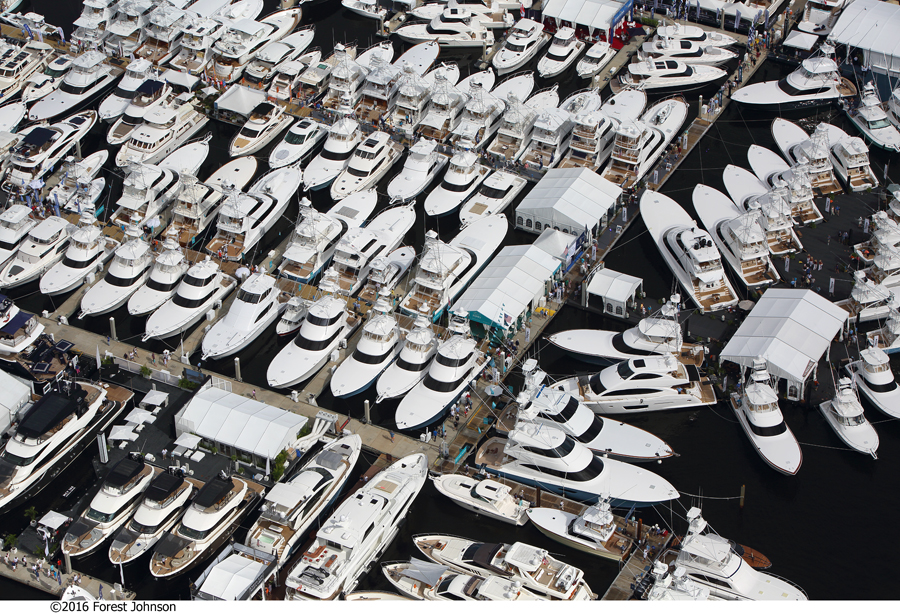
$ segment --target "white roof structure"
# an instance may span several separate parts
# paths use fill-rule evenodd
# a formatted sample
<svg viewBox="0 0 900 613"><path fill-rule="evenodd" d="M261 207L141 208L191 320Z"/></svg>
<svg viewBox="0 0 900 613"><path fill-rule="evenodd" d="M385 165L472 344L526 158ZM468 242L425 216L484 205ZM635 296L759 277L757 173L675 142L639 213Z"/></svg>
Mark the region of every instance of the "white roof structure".
<svg viewBox="0 0 900 613"><path fill-rule="evenodd" d="M532 244L553 256L561 259L565 259L570 249L571 245L578 240L574 235L550 228L545 228L538 238Z"/></svg>
<svg viewBox="0 0 900 613"><path fill-rule="evenodd" d="M4 371L0 371L0 432L5 431L14 420L18 412L29 402L31 394L31 389L19 380Z"/></svg>
<svg viewBox="0 0 900 613"><path fill-rule="evenodd" d="M516 227L539 234L546 227L556 228L580 236L586 228L593 229L621 195L622 189L589 169L581 168L551 169L545 175L516 208Z"/></svg>
<svg viewBox="0 0 900 613"><path fill-rule="evenodd" d="M265 564L248 557L233 554L214 566L200 587L205 599L238 600L266 568Z"/></svg>
<svg viewBox="0 0 900 613"><path fill-rule="evenodd" d="M552 17L559 20L581 25L589 28L592 34L594 29L599 29L608 33L615 24L613 22L617 13L623 8L623 3L615 0L548 0L542 11L543 17Z"/></svg>
<svg viewBox="0 0 900 613"><path fill-rule="evenodd" d="M265 90L259 90L239 85L232 85L221 97L216 100L215 106L218 111L230 111L247 117L257 105L267 100L267 98Z"/></svg>
<svg viewBox="0 0 900 613"><path fill-rule="evenodd" d="M767 360L770 372L776 377L802 383L812 372L831 342L841 329L849 316L847 312L811 290L771 288L767 290L720 354L720 360L728 360L749 368L756 357L761 356Z"/></svg>
<svg viewBox="0 0 900 613"><path fill-rule="evenodd" d="M636 291L642 287L642 279L612 270L606 267L595 272L587 288L588 293L619 303L624 303L634 296Z"/></svg>
<svg viewBox="0 0 900 613"><path fill-rule="evenodd" d="M534 245L505 246L452 306L451 312L468 312L470 320L489 326L508 329L519 315L525 312L529 305L544 295L545 283L561 266L562 262Z"/></svg>
<svg viewBox="0 0 900 613"><path fill-rule="evenodd" d="M217 388L209 388L197 393L185 407L180 410L175 419L176 432L179 436L186 432L195 434L206 440L215 441L258 456L274 459L278 453L295 441L299 432L307 422L308 418Z"/></svg>
<svg viewBox="0 0 900 613"><path fill-rule="evenodd" d="M783 43L783 46L795 48L803 50L811 51L816 44L819 38L819 35L802 32L798 30L794 30L787 36Z"/></svg>
<svg viewBox="0 0 900 613"><path fill-rule="evenodd" d="M140 402L141 408L166 406L168 403L168 393L157 390L150 390Z"/></svg>
<svg viewBox="0 0 900 613"><path fill-rule="evenodd" d="M889 71L896 72L900 71L900 38L896 35L900 27L900 6L877 0L855 0L844 8L829 37L829 41L863 50L865 64L882 73Z"/></svg>

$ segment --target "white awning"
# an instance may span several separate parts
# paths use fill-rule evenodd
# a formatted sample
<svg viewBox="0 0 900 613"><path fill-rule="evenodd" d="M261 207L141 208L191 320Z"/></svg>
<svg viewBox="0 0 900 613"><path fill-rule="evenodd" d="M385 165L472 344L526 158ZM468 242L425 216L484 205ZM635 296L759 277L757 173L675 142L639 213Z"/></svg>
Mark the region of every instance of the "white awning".
<svg viewBox="0 0 900 613"><path fill-rule="evenodd" d="M636 291L642 287L642 279L609 269L604 268L594 274L588 286L588 293L619 303L625 303L634 296Z"/></svg>
<svg viewBox="0 0 900 613"><path fill-rule="evenodd" d="M615 0L549 0L542 10L542 15L593 29L600 29L607 32L614 26L612 22L619 10L623 8L623 3Z"/></svg>
<svg viewBox="0 0 900 613"><path fill-rule="evenodd" d="M43 525L52 530L58 530L62 525L71 520L72 519L60 513L51 510L46 513L38 522L39 525Z"/></svg>
<svg viewBox="0 0 900 613"><path fill-rule="evenodd" d="M793 30L783 42L783 46L795 48L809 51L813 49L819 39L818 35L802 32L798 30Z"/></svg>
<svg viewBox="0 0 900 613"><path fill-rule="evenodd" d="M187 432L182 434L178 437L174 443L175 446L179 446L184 447L188 449L196 449L202 439L194 434L188 433Z"/></svg>
<svg viewBox="0 0 900 613"><path fill-rule="evenodd" d="M164 81L174 86L178 86L190 91L195 87L200 80L199 77L188 74L187 73L171 69L167 69L161 76Z"/></svg>
<svg viewBox="0 0 900 613"><path fill-rule="evenodd" d="M117 425L112 427L110 434L107 439L111 441L116 440L120 440L135 441L139 437L139 433L133 432L134 424L127 425Z"/></svg>
<svg viewBox="0 0 900 613"><path fill-rule="evenodd" d="M168 393L156 390L150 390L140 402L141 407L154 407L165 406L168 401Z"/></svg>
<svg viewBox="0 0 900 613"><path fill-rule="evenodd" d="M152 423L156 418L152 413L144 409L139 408L135 408L125 418L128 423L139 424L147 422Z"/></svg>
<svg viewBox="0 0 900 613"><path fill-rule="evenodd" d="M216 100L215 104L217 111L230 111L241 115L248 116L253 109L259 104L266 101L266 95L265 90L259 90L239 85L232 85L221 97Z"/></svg>

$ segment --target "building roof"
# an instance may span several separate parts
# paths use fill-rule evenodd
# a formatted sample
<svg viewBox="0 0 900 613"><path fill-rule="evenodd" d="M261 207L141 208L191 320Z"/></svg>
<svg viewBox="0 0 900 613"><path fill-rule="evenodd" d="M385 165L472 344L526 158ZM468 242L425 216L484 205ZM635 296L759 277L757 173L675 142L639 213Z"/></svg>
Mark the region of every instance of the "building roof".
<svg viewBox="0 0 900 613"><path fill-rule="evenodd" d="M638 289L642 287L642 279L606 268L604 268L595 272L589 283L587 290L590 294L598 296L617 302L623 303L632 297Z"/></svg>
<svg viewBox="0 0 900 613"><path fill-rule="evenodd" d="M533 243L534 246L539 248L552 256L564 259L572 244L579 240L574 235L550 228L545 228L543 231Z"/></svg>
<svg viewBox="0 0 900 613"><path fill-rule="evenodd" d="M570 22L592 28L607 30L613 25L613 21L616 15L623 7L623 3L615 0L548 0L542 11L543 17L553 17L557 19Z"/></svg>
<svg viewBox="0 0 900 613"><path fill-rule="evenodd" d="M622 189L587 168L553 169L547 172L516 209L516 215L528 216L545 225L578 228L592 228L615 202L622 193Z"/></svg>

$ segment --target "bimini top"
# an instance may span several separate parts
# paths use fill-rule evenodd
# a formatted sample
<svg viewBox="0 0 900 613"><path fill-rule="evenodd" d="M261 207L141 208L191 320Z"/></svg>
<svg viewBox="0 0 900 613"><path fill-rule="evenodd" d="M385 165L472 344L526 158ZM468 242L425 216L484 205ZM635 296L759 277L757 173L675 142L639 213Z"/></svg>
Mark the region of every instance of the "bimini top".
<svg viewBox="0 0 900 613"><path fill-rule="evenodd" d="M108 485L121 488L127 484L139 474L144 468L144 461L143 456L135 455L139 460L131 457L125 458L116 464L107 476L105 481Z"/></svg>
<svg viewBox="0 0 900 613"><path fill-rule="evenodd" d="M68 396L56 392L52 392L38 400L28 411L22 419L17 432L27 438L36 439L41 437L50 431L75 411L88 394L79 386Z"/></svg>
<svg viewBox="0 0 900 613"><path fill-rule="evenodd" d="M136 91L137 95L145 94L146 95L150 95L154 94L158 91L164 87L164 83L160 81L154 80L148 80L140 84Z"/></svg>

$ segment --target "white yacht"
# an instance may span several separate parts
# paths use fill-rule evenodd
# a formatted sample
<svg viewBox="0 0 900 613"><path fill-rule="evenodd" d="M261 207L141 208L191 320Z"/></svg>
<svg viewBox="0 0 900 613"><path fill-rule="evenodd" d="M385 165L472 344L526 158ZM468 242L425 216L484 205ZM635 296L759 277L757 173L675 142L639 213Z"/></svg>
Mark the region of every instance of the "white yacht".
<svg viewBox="0 0 900 613"><path fill-rule="evenodd" d="M56 264L40 277L39 286L41 293L47 295L58 295L73 290L83 283L86 277L101 272L105 264L112 256L119 242L103 234L94 217L89 213L84 213L81 218L79 228L72 233L70 243L62 260Z"/></svg>
<svg viewBox="0 0 900 613"><path fill-rule="evenodd" d="M617 526L608 501L601 498L598 502L585 508L580 515L549 507L535 507L527 510L527 516L531 523L548 537L562 544L587 553L609 559L620 561L626 548L630 545L630 541L617 533Z"/></svg>
<svg viewBox="0 0 900 613"><path fill-rule="evenodd" d="M296 89L300 84L301 75L312 67L322 66L322 53L320 47L315 47L293 60L283 62L276 66L267 93L267 98L285 102L294 98Z"/></svg>
<svg viewBox="0 0 900 613"><path fill-rule="evenodd" d="M351 44L335 43L333 53L323 60L309 64L296 78L292 79L292 88L288 94L296 99L313 101L325 95L334 70L345 53L352 58L356 58L357 48L355 41Z"/></svg>
<svg viewBox="0 0 900 613"><path fill-rule="evenodd" d="M125 233L127 240L115 250L112 262L107 270L106 275L86 292L81 301L81 311L78 317L101 315L113 311L126 302L145 282L149 276L153 260L153 255L149 245L143 238L142 234L135 226L130 226Z"/></svg>
<svg viewBox="0 0 900 613"><path fill-rule="evenodd" d="M0 356L14 359L16 355L32 346L41 336L45 330L45 326L39 322L36 316L21 311L8 297L0 295ZM7 426L11 423L12 417L8 417Z"/></svg>
<svg viewBox="0 0 900 613"><path fill-rule="evenodd" d="M387 193L392 202L406 202L414 199L428 187L436 176L444 168L449 158L438 150L438 142L421 137L409 150L409 154L400 173L395 176L387 186Z"/></svg>
<svg viewBox="0 0 900 613"><path fill-rule="evenodd" d="M450 134L450 141L455 147L463 149L477 149L486 144L500 125L506 104L503 100L481 89L480 84L476 82L470 89L470 96L464 107L462 114L456 126Z"/></svg>
<svg viewBox="0 0 900 613"><path fill-rule="evenodd" d="M301 173L299 169L292 167L284 167L271 171L256 181L247 193L233 191L226 199L222 206L218 217L216 234L205 248L211 255L221 251L223 259L232 260L239 260L252 250L285 212L292 197L300 187Z"/></svg>
<svg viewBox="0 0 900 613"><path fill-rule="evenodd" d="M19 93L32 76L47 67L54 53L54 48L45 43L30 40L21 46L4 43L0 44L0 63L3 67L0 73L0 96L7 100Z"/></svg>
<svg viewBox="0 0 900 613"><path fill-rule="evenodd" d="M404 457L379 473L341 504L317 532L316 539L285 580L288 600L324 601L337 599L342 594L352 592L364 572L384 551L396 537L400 524L427 479L428 463L426 456L420 453Z"/></svg>
<svg viewBox="0 0 900 613"><path fill-rule="evenodd" d="M540 601L546 599L519 585L521 582L498 576L483 577L454 569L442 564L437 564L412 558L409 563L382 563L382 571L389 582L402 594L411 599L419 600L452 602L457 601L498 601L502 602L525 601Z"/></svg>
<svg viewBox="0 0 900 613"><path fill-rule="evenodd" d="M527 180L522 177L504 171L496 170L481 183L478 189L465 203L460 210L460 221L463 228L467 228L490 216L500 216L527 184ZM504 223L506 218L501 216Z"/></svg>
<svg viewBox="0 0 900 613"><path fill-rule="evenodd" d="M700 585L687 577L686 569L677 566L670 574L668 565L658 560L654 562L652 572L653 584L644 595L645 599L652 602L669 601L698 601L719 600L711 596L709 588Z"/></svg>
<svg viewBox="0 0 900 613"><path fill-rule="evenodd" d="M119 0L84 0L82 12L73 23L74 29L69 36L70 40L87 48L96 45L100 45L108 34L107 28L118 10Z"/></svg>
<svg viewBox="0 0 900 613"><path fill-rule="evenodd" d="M146 27L146 37L133 53L134 57L147 60L156 66L161 66L173 59L180 50L180 42L183 28L186 24L199 16L195 16L192 11L183 10L185 4L178 4L162 3L154 9L149 18L149 22Z"/></svg>
<svg viewBox="0 0 900 613"><path fill-rule="evenodd" d="M60 55L50 62L42 72L33 74L28 78L22 90L21 101L26 104L32 104L59 88L64 78L72 67L76 57L68 55Z"/></svg>
<svg viewBox="0 0 900 613"><path fill-rule="evenodd" d="M337 63L333 70L324 96L321 102L323 108L336 112L341 115L350 114L360 100L365 82L370 69L359 62L345 51L339 49L334 52L337 56ZM365 112L356 114L361 117L366 116ZM387 66L391 67L388 61Z"/></svg>
<svg viewBox="0 0 900 613"><path fill-rule="evenodd" d="M348 312L346 299L329 294L319 298L309 309L296 337L280 351L268 366L267 375L268 385L274 388L287 388L298 384L310 378L330 359L332 351L355 330L359 323L358 316L352 315Z"/></svg>
<svg viewBox="0 0 900 613"><path fill-rule="evenodd" d="M878 186L878 180L870 164L868 148L860 137L851 137L841 129L831 124L821 124L828 132L830 150L829 157L835 173L839 178L851 191L858 192L873 189Z"/></svg>
<svg viewBox="0 0 900 613"><path fill-rule="evenodd" d="M862 406L850 379L843 377L838 382L838 389L833 399L820 403L819 408L829 425L847 446L862 453L868 454L877 459L877 451L879 444L879 438L874 428L867 420L864 414Z"/></svg>
<svg viewBox="0 0 900 613"><path fill-rule="evenodd" d="M652 62L672 60L681 61L690 66L704 65L719 66L737 58L737 53L721 46L708 45L685 39L677 40L665 38L656 38L656 39L644 42L637 54L638 60Z"/></svg>
<svg viewBox="0 0 900 613"><path fill-rule="evenodd" d="M354 150L363 138L358 122L345 116L333 124L328 130L328 136L325 142L323 150L311 161L303 171L303 191L321 189L327 187L347 168Z"/></svg>
<svg viewBox="0 0 900 613"><path fill-rule="evenodd" d="M269 143L294 121L293 117L285 113L283 107L269 102L261 102L251 111L247 120L231 141L229 148L229 156L234 157L253 154Z"/></svg>
<svg viewBox="0 0 900 613"><path fill-rule="evenodd" d="M400 129L407 135L411 136L421 122L427 115L433 94L439 89L445 92L450 88L454 88L459 79L460 73L458 65L454 63L442 63L431 70L423 76L419 76L413 66L404 65L402 74L398 82L396 105L390 119L390 123Z"/></svg>
<svg viewBox="0 0 900 613"><path fill-rule="evenodd" d="M451 0L443 10L440 15L435 17L427 24L413 24L405 25L396 30L396 34L400 39L413 44L437 40L441 47L458 48L480 48L491 47L494 43L494 37L493 30L485 26L491 17L475 13Z"/></svg>
<svg viewBox="0 0 900 613"><path fill-rule="evenodd" d="M617 51L606 41L599 41L591 45L584 57L579 60L575 70L580 78L592 78L601 72L615 55Z"/></svg>
<svg viewBox="0 0 900 613"><path fill-rule="evenodd" d="M273 13L259 21L244 18L230 23L223 35L212 46L214 77L230 84L240 79L248 63L268 44L280 40L289 34L299 24L302 12L300 8L292 8Z"/></svg>
<svg viewBox="0 0 900 613"><path fill-rule="evenodd" d="M221 21L209 17L187 20L181 31L181 47L178 53L169 63L172 68L190 75L196 75L205 74L212 61L212 46L225 32L227 25Z"/></svg>
<svg viewBox="0 0 900 613"><path fill-rule="evenodd" d="M46 121L81 106L112 84L124 71L120 68L114 67L107 63L107 58L102 52L90 50L76 58L57 89L34 104L29 111L29 121Z"/></svg>
<svg viewBox="0 0 900 613"><path fill-rule="evenodd" d="M126 56L133 53L143 42L147 36L150 16L156 8L157 4L154 0L122 0L119 4L117 13L107 29L107 37L103 40L102 52L108 56Z"/></svg>
<svg viewBox="0 0 900 613"><path fill-rule="evenodd" d="M336 201L344 198L353 193L373 187L391 168L403 152L403 146L391 139L389 134L379 131L371 134L360 144L349 161L347 167L335 179L331 186L330 193L332 199Z"/></svg>
<svg viewBox="0 0 900 613"><path fill-rule="evenodd" d="M787 475L796 475L802 463L802 452L796 438L786 424L778 402L778 395L767 368L766 360L760 356L754 360L742 392L731 394L731 404L741 426L749 438L752 445L766 463L777 471Z"/></svg>
<svg viewBox="0 0 900 613"><path fill-rule="evenodd" d="M431 97L415 130L417 134L444 143L460 122L465 105L469 98L467 91L463 91L463 85L455 86L439 74L436 79ZM486 73L493 83L494 74L492 70Z"/></svg>
<svg viewBox="0 0 900 613"><path fill-rule="evenodd" d="M328 127L310 118L303 118L291 126L285 134L282 140L271 150L268 160L270 168L275 169L289 165L299 164L328 136Z"/></svg>
<svg viewBox="0 0 900 613"><path fill-rule="evenodd" d="M360 456L362 441L358 434L347 434L331 441L305 463L295 475L285 482L276 484L267 494L262 504L262 513L247 533L244 545L276 556L279 569L286 564L297 547L301 544L314 523L337 499L346 484Z"/></svg>
<svg viewBox="0 0 900 613"><path fill-rule="evenodd" d="M453 213L480 185L490 172L490 167L480 163L478 154L472 151L460 150L451 157L448 168L440 184L429 193L425 199L424 208L426 215L438 217Z"/></svg>
<svg viewBox="0 0 900 613"><path fill-rule="evenodd" d="M298 58L309 47L313 40L315 32L315 26L311 25L302 28L277 41L270 43L260 50L244 71L242 81L249 87L259 89L266 89L273 78L276 66Z"/></svg>
<svg viewBox="0 0 900 613"><path fill-rule="evenodd" d="M600 107L599 111L593 109L574 113L571 137L568 150L556 166L560 168L585 167L596 171L605 164L611 155L619 125L624 122L632 122L638 120L646 107L646 93L639 89L626 88L615 94Z"/></svg>
<svg viewBox="0 0 900 613"><path fill-rule="evenodd" d="M696 365L681 363L671 354L660 356L651 356L629 359L608 367L593 375L582 375L558 381L554 387L579 399L595 412L602 415L636 413L706 406L716 402L713 386L706 377L701 376Z"/></svg>
<svg viewBox="0 0 900 613"><path fill-rule="evenodd" d="M863 86L859 104L855 109L848 106L845 110L851 122L857 127L867 140L880 148L895 152L900 151L900 130L892 124L878 96L877 90L873 82L868 82Z"/></svg>
<svg viewBox="0 0 900 613"><path fill-rule="evenodd" d="M823 195L843 191L835 175L830 159L830 140L828 128L823 124L819 124L812 135L807 135L805 130L793 122L780 118L776 118L771 125L772 134L782 153L792 166L807 165L811 186Z"/></svg>
<svg viewBox="0 0 900 613"><path fill-rule="evenodd" d="M137 94L141 85L151 80L150 73L152 65L149 60L139 58L129 63L126 68L124 76L114 91L101 102L98 108L99 119L106 121L113 121L122 115L130 105Z"/></svg>
<svg viewBox="0 0 900 613"><path fill-rule="evenodd" d="M201 487L183 516L173 529L157 542L149 565L152 576L158 578L173 578L191 569L199 562L216 551L237 529L242 517L253 508L253 502L265 492L263 486L239 476L228 476L223 472Z"/></svg>
<svg viewBox="0 0 900 613"><path fill-rule="evenodd" d="M376 386L377 395L376 404L387 398L393 398L403 395L414 387L426 376L428 367L438 348L439 340L431 326L431 321L421 314L416 319L413 328L407 331L397 360L390 364L379 377Z"/></svg>
<svg viewBox="0 0 900 613"><path fill-rule="evenodd" d="M512 488L508 485L489 479L477 479L459 474L450 473L430 478L437 492L445 496L461 507L515 526L523 526L528 520L526 512L531 504L524 500L520 502L511 494Z"/></svg>
<svg viewBox="0 0 900 613"><path fill-rule="evenodd" d="M156 257L145 284L135 291L128 299L128 313L135 316L146 315L157 309L173 295L179 283L190 266L181 248L170 232L166 239L162 243L160 252Z"/></svg>
<svg viewBox="0 0 900 613"><path fill-rule="evenodd" d="M757 220L765 232L770 254L775 257L782 256L802 250L802 246L796 233L792 216L792 208L788 200L788 196L784 188L770 189L752 173L740 167L727 165L723 173L724 183L733 201L741 208L757 212Z"/></svg>
<svg viewBox="0 0 900 613"><path fill-rule="evenodd" d="M633 465L599 456L557 427L545 424L519 423L506 439L494 438L484 443L478 451L475 460L476 466L482 466L488 473L495 474L583 502L593 503L602 498L611 497L610 504L617 507L645 507L676 499L680 495L667 481L651 472Z"/></svg>
<svg viewBox="0 0 900 613"><path fill-rule="evenodd" d="M846 369L861 392L875 407L890 417L895 418L900 418L900 392L890 367L888 355L881 349L877 347L870 347L860 351L860 359L847 365Z"/></svg>
<svg viewBox="0 0 900 613"><path fill-rule="evenodd" d="M130 139L136 128L142 126L145 114L170 101L172 96L172 86L158 79L147 79L138 86L125 109L119 117L115 118L107 134L107 142L111 145L121 145Z"/></svg>
<svg viewBox="0 0 900 613"><path fill-rule="evenodd" d="M527 168L540 170L555 167L563 158L569 147L574 127L574 117L579 113L587 113L599 111L601 106L601 99L599 94L592 90L577 92L568 98L559 108L545 109L536 118L531 139L520 159Z"/></svg>
<svg viewBox="0 0 900 613"><path fill-rule="evenodd" d="M45 219L30 229L15 254L0 270L0 288L10 288L20 286L39 277L65 257L70 241L70 235L76 228L63 218L52 216Z"/></svg>
<svg viewBox="0 0 900 613"><path fill-rule="evenodd" d="M370 303L374 303L380 294L390 294L405 276L416 257L415 249L407 246L400 246L384 256L378 257L372 261L367 281L364 287L359 292L358 299Z"/></svg>
<svg viewBox="0 0 900 613"><path fill-rule="evenodd" d="M227 313L204 335L201 347L202 359L219 359L232 355L249 345L273 323L280 318L290 296L279 288L274 276L261 272L249 276L241 285L236 299L230 306Z"/></svg>
<svg viewBox="0 0 900 613"><path fill-rule="evenodd" d="M432 41L415 45L392 63L389 63L393 55L393 49L388 43L387 50L390 55L383 53L376 54L368 62L369 70L360 93L360 100L354 106L356 112L360 117L377 113L386 120L391 117L399 100L401 83L405 75L414 75L421 77L435 62L439 53L439 45Z"/></svg>
<svg viewBox="0 0 900 613"><path fill-rule="evenodd" d="M125 564L133 561L153 548L160 538L173 527L183 513L185 505L195 491L195 481L185 478L183 469L173 467L166 471L159 472L152 480L132 519L115 534L109 548L108 556L112 565Z"/></svg>
<svg viewBox="0 0 900 613"><path fill-rule="evenodd" d="M714 46L725 47L734 45L739 43L737 39L721 31L710 31L697 26L676 22L667 25L663 25L657 28L656 36L662 38L667 38L677 40L687 40L699 43L706 46Z"/></svg>
<svg viewBox="0 0 900 613"><path fill-rule="evenodd" d="M824 218L818 209L814 201L814 195L809 165L804 163L789 167L785 161L775 152L752 144L748 152L748 159L754 171L761 181L778 190L789 204L792 217L797 224L818 223ZM834 173L829 172L825 178L829 185ZM833 184L840 186L835 179Z"/></svg>
<svg viewBox="0 0 900 613"><path fill-rule="evenodd" d="M522 67L537 55L550 40L550 34L544 32L544 24L530 19L520 19L510 30L502 47L493 57L492 64L497 71L498 75L503 75Z"/></svg>
<svg viewBox="0 0 900 613"><path fill-rule="evenodd" d="M681 93L704 87L725 77L727 73L723 69L713 66L687 64L679 60L646 60L629 64L627 70L618 77L618 85L622 87L640 87L647 91L655 93ZM740 90L736 90L735 97Z"/></svg>
<svg viewBox="0 0 900 613"><path fill-rule="evenodd" d="M355 395L368 389L395 358L401 349L401 331L395 315L391 311L391 304L384 298L379 298L369 312L369 320L363 324L361 336L352 354L339 364L330 381L330 388L335 398L343 398Z"/></svg>
<svg viewBox="0 0 900 613"><path fill-rule="evenodd" d="M30 208L21 204L13 204L0 215L0 266L6 263L14 256L22 242L27 238L29 231L37 225L37 220L32 217Z"/></svg>
<svg viewBox="0 0 900 613"><path fill-rule="evenodd" d="M63 165L57 172L56 177L61 179L46 197L45 201L68 211L88 212L97 217L105 207L102 203L98 211L95 205L96 201L106 184L105 178L94 179L108 159L108 151L104 149L96 152L78 161L74 156L65 157Z"/></svg>
<svg viewBox="0 0 900 613"><path fill-rule="evenodd" d="M830 34L843 8L852 1L840 0L811 0L805 5L803 14L797 26L799 31L815 34L821 36Z"/></svg>
<svg viewBox="0 0 900 613"><path fill-rule="evenodd" d="M738 301L737 295L722 267L720 254L707 231L701 230L680 205L670 198L658 192L646 190L641 198L640 205L641 215L653 239L676 278L690 298L695 302L702 312L710 312L736 305Z"/></svg>
<svg viewBox="0 0 900 613"><path fill-rule="evenodd" d="M72 557L81 557L93 551L129 519L136 510L153 479L162 470L145 463L142 455L134 453L116 463L103 480L101 486L79 518L69 527L61 544L63 554Z"/></svg>
<svg viewBox="0 0 900 613"><path fill-rule="evenodd" d="M574 29L569 27L561 27L554 35L547 53L539 61L537 67L538 74L545 79L557 76L573 65L584 50L586 43L578 39Z"/></svg>
<svg viewBox="0 0 900 613"><path fill-rule="evenodd" d="M221 271L218 264L208 257L191 266L180 282L173 296L148 316L145 333L141 339L145 342L152 338L164 339L184 332L204 317L208 311L225 298L237 285L237 280Z"/></svg>
<svg viewBox="0 0 900 613"><path fill-rule="evenodd" d="M121 148L115 158L116 165L120 167L126 166L131 162L156 163L167 155L181 146L208 122L209 118L195 107L195 93L185 91L174 98L147 111L143 118L143 123L134 129L128 141Z"/></svg>
<svg viewBox="0 0 900 613"><path fill-rule="evenodd" d="M376 19L382 22L386 21L388 13L387 9L378 5L375 0L341 0L341 5L351 12L363 17Z"/></svg>

